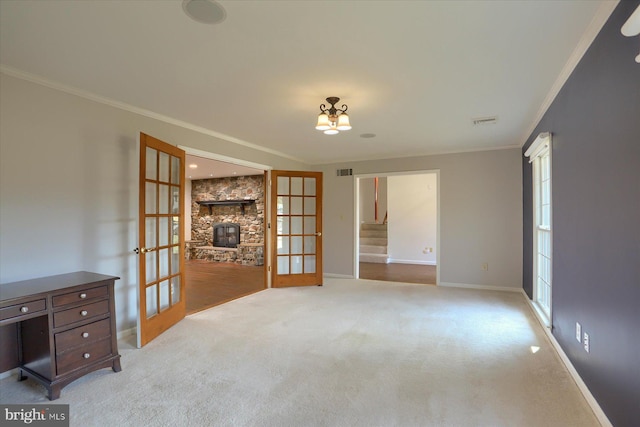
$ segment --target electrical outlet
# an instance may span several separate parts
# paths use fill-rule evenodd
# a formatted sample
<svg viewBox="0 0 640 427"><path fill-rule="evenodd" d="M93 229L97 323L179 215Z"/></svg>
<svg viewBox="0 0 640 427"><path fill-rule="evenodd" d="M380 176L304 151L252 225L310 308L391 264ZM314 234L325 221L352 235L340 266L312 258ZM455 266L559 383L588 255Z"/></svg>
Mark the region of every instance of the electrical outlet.
<svg viewBox="0 0 640 427"><path fill-rule="evenodd" d="M482 271L488 271L489 267L488 263L484 262L486 263L483 263L481 267Z"/></svg>
<svg viewBox="0 0 640 427"><path fill-rule="evenodd" d="M588 353L590 352L590 339L589 334L585 332L583 336L583 343L585 351Z"/></svg>
<svg viewBox="0 0 640 427"><path fill-rule="evenodd" d="M582 341L582 334L581 329L582 331L581 324L577 322L576 321L576 325L575 336L577 341L581 343Z"/></svg>

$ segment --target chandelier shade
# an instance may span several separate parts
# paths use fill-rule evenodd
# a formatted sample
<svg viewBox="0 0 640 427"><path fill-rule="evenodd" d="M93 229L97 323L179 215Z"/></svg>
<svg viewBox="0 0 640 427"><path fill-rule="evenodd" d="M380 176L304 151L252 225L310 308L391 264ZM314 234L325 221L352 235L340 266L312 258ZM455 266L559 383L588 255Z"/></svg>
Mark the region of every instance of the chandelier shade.
<svg viewBox="0 0 640 427"><path fill-rule="evenodd" d="M341 99L337 97L329 97L325 100L331 105L328 109L325 104L320 104L320 113L317 119L316 129L322 131L328 135L333 135L337 134L341 131L344 131L352 129L348 115L346 112L348 108L344 103L341 108L336 108L335 104Z"/></svg>

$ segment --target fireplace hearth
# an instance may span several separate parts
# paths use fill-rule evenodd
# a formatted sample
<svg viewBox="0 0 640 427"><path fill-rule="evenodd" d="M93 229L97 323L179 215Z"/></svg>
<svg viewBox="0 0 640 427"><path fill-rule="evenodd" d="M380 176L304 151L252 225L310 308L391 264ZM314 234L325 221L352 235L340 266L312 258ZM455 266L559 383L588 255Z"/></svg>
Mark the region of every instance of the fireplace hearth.
<svg viewBox="0 0 640 427"><path fill-rule="evenodd" d="M236 248L240 241L240 224L234 223L217 223L213 225L213 241L212 246L219 247Z"/></svg>

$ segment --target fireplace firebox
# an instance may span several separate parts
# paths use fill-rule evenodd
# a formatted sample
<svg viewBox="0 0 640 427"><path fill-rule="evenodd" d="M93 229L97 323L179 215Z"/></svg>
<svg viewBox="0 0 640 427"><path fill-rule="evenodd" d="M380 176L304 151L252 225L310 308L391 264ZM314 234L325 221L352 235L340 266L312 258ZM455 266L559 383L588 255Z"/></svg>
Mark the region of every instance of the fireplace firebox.
<svg viewBox="0 0 640 427"><path fill-rule="evenodd" d="M240 241L240 224L232 223L215 223L213 226L213 247L221 247L236 248Z"/></svg>

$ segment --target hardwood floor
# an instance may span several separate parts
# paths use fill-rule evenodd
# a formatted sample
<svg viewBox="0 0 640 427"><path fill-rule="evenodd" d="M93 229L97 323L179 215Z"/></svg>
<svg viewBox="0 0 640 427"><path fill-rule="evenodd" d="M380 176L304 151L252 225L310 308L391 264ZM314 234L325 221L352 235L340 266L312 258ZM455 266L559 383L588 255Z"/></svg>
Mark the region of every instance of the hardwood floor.
<svg viewBox="0 0 640 427"><path fill-rule="evenodd" d="M362 279L411 283L436 285L436 266L407 264L393 264L371 263L360 262L359 265L359 277Z"/></svg>
<svg viewBox="0 0 640 427"><path fill-rule="evenodd" d="M263 266L244 266L236 264L201 260L185 260L186 296L186 311L187 315L230 301L234 299L260 291L265 289Z"/></svg>

